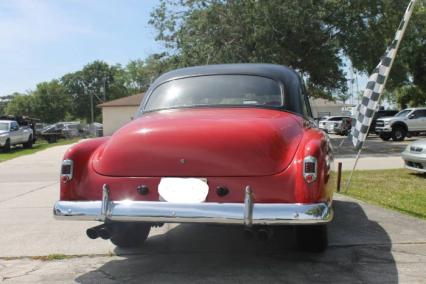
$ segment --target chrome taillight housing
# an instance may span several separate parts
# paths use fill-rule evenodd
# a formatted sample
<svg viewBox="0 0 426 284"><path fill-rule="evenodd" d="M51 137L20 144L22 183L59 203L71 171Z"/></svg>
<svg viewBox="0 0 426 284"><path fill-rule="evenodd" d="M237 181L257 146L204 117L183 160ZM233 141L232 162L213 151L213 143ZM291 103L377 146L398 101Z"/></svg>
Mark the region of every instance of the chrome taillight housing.
<svg viewBox="0 0 426 284"><path fill-rule="evenodd" d="M304 158L303 165L303 175L304 179L307 183L311 183L317 180L317 169L318 168L317 163L317 158L316 158L312 156L308 156Z"/></svg>
<svg viewBox="0 0 426 284"><path fill-rule="evenodd" d="M62 161L61 169L61 173L60 178L61 176L61 181L65 183L70 181L73 177L73 161L68 159Z"/></svg>

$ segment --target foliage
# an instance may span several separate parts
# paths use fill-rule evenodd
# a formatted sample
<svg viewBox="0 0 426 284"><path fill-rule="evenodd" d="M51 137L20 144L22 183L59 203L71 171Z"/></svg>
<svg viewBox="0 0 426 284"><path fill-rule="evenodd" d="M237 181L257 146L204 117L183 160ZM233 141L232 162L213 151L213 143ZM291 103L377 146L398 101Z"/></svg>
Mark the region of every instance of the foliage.
<svg viewBox="0 0 426 284"><path fill-rule="evenodd" d="M52 123L63 120L70 108L70 102L69 98L65 93L63 87L58 80L53 80L49 82L44 82L37 85L36 90L32 93L33 99L33 116L39 119L44 122L48 123Z"/></svg>
<svg viewBox="0 0 426 284"><path fill-rule="evenodd" d="M123 71L125 85L128 90L132 93L138 93L146 91L153 80L157 78L161 74L172 69L173 69L172 60L166 58L165 52L160 54L154 54L149 56L144 60L139 59L137 60L133 60L128 63Z"/></svg>
<svg viewBox="0 0 426 284"><path fill-rule="evenodd" d="M409 106L422 106L426 105L426 89L424 92L420 87L413 85L405 85L395 90L396 100L398 104L404 108L408 107Z"/></svg>
<svg viewBox="0 0 426 284"><path fill-rule="evenodd" d="M53 80L49 82L44 82L37 85L36 90L28 94L14 94L8 103L5 112L6 114L13 115L29 116L37 118L44 122L51 123L63 120L70 108L69 97L65 95L63 88L58 80Z"/></svg>
<svg viewBox="0 0 426 284"><path fill-rule="evenodd" d="M91 121L91 96L93 96L93 101L94 117L100 117L100 109L95 107L99 103L129 95L130 94L124 83L124 71L120 65L113 65L111 66L102 61L95 61L88 64L80 71L64 75L61 80L65 93L71 98L72 106L71 112L73 116L84 119L87 121Z"/></svg>
<svg viewBox="0 0 426 284"><path fill-rule="evenodd" d="M351 97L351 94L345 93L339 93L337 96L338 99L342 101L343 104L345 104L347 100Z"/></svg>
<svg viewBox="0 0 426 284"><path fill-rule="evenodd" d="M241 1L227 0L162 0L152 14L150 22L157 31L157 40L162 41L174 56L179 58L179 66L218 63L251 62L266 62L287 65L297 70L306 80L312 96L327 96L331 92L344 94L346 87L342 58L347 57L358 71L368 74L376 65L394 36L408 1L404 0L373 0L345 1L341 0L319 1L301 1L279 0L262 1L252 0ZM387 87L390 92L404 85L416 84L424 94L426 90L426 14L423 1L419 1L417 5L390 77Z"/></svg>
<svg viewBox="0 0 426 284"><path fill-rule="evenodd" d="M194 0L185 0L177 1L162 0L160 5L152 14L150 23L158 30L157 40L163 41L168 48L179 57L179 66L185 66L222 63L237 63L256 62L275 63L289 66L301 73L308 82L309 89L315 89L317 96L324 96L336 90L345 91L346 85L342 61L337 43L328 27L324 23L324 8L310 1L271 0L267 1L226 1L214 0L210 1Z"/></svg>
<svg viewBox="0 0 426 284"><path fill-rule="evenodd" d="M347 1L335 0L327 2L331 12L328 21L329 25L334 27L335 35L339 42L344 54L349 58L356 69L368 75L378 63L379 59L393 39L407 5L409 1L403 0L369 0ZM397 90L406 85L411 86L416 85L421 93L426 93L426 10L424 1L418 1L401 45L393 67L386 87L391 95L401 94ZM426 104L426 100L397 99L404 102L410 101L412 106L422 105ZM390 100L396 100L395 96Z"/></svg>
<svg viewBox="0 0 426 284"><path fill-rule="evenodd" d="M12 115L33 116L34 112L34 96L30 94L21 94L15 93L11 99L8 103L5 108L5 114L10 115Z"/></svg>
<svg viewBox="0 0 426 284"><path fill-rule="evenodd" d="M144 59L133 60L124 66L118 64L112 65L99 60L87 64L81 70L63 75L59 80L39 84L35 90L25 94L14 93L0 100L0 114L30 115L51 122L67 119L77 119L91 121L91 97L93 101L94 119L100 122L101 110L95 106L106 101L146 91L153 80L161 74L174 68L205 64L259 62L287 65L299 72L306 81L310 94L314 97L337 98L344 102L347 98L347 84L344 71L344 62L349 60L357 71L366 74L373 69L393 38L408 0L362 0L354 1L332 0L323 1L257 0L162 0L151 15L150 24L157 30L157 40L164 43L167 52L151 55ZM387 85L385 97L389 101L397 102L402 106L426 105L426 12L424 0L418 2Z"/></svg>

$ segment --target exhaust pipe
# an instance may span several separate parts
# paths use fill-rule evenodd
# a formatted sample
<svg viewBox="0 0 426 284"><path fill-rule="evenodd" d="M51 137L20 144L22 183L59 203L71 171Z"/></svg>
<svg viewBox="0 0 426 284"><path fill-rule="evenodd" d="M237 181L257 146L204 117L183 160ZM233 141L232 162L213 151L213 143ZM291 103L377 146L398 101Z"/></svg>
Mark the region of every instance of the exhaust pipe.
<svg viewBox="0 0 426 284"><path fill-rule="evenodd" d="M110 229L106 226L104 226L100 228L97 231L97 232L99 236L100 237L105 240L107 240L111 238L111 234Z"/></svg>
<svg viewBox="0 0 426 284"><path fill-rule="evenodd" d="M102 224L97 226L89 228L86 231L86 235L91 239L95 239L99 237L106 240L110 238L111 238L112 232L111 234L111 230L107 225L103 224Z"/></svg>
<svg viewBox="0 0 426 284"><path fill-rule="evenodd" d="M98 230L104 226L104 224L103 224L93 227L87 229L86 231L86 235L91 239L95 239L99 237L99 235Z"/></svg>

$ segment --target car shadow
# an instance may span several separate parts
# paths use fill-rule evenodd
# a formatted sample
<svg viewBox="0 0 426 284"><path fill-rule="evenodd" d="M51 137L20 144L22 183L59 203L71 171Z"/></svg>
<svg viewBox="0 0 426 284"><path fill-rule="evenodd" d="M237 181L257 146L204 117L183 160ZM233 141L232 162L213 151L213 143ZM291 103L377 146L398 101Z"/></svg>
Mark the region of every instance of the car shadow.
<svg viewBox="0 0 426 284"><path fill-rule="evenodd" d="M275 233L269 241L262 241L256 238L252 239L245 238L241 228L236 226L179 225L168 229L163 227L163 234L151 236L143 247L133 250L115 249L115 253L121 257L115 257L101 266L74 279L79 283L113 283L117 282L136 283L156 282L177 283L203 282L226 283L276 283L280 282L291 283L311 282L320 283L366 283L398 283L398 272L392 255L390 238L384 229L377 223L369 220L360 206L356 203L348 201L334 201L335 218L329 226L330 247L323 253L312 253L297 251L296 246L296 239L293 228L289 227L276 228Z"/></svg>
<svg viewBox="0 0 426 284"><path fill-rule="evenodd" d="M414 178L422 178L426 179L426 171L425 173L417 172L411 172L408 174Z"/></svg>

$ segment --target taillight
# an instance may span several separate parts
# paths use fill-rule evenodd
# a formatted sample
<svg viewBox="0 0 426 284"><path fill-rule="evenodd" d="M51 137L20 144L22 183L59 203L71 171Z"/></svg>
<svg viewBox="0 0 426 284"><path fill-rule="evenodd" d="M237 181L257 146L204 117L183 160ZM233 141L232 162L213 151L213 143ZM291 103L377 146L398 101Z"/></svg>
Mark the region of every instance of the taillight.
<svg viewBox="0 0 426 284"><path fill-rule="evenodd" d="M312 156L309 156L304 158L303 167L303 174L304 178L307 183L311 183L315 181L317 178L317 160L316 158Z"/></svg>
<svg viewBox="0 0 426 284"><path fill-rule="evenodd" d="M61 170L61 181L65 183L70 181L73 177L73 161L71 160L64 160L62 161Z"/></svg>

